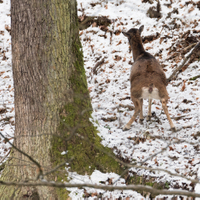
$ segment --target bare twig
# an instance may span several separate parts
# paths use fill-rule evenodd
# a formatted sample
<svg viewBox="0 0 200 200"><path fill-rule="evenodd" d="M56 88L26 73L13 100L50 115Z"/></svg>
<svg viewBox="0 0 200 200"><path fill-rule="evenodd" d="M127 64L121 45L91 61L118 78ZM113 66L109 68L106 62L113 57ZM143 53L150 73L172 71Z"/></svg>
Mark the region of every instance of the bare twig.
<svg viewBox="0 0 200 200"><path fill-rule="evenodd" d="M3 158L0 162L1 163L5 160L10 153L11 150L8 151L8 152Z"/></svg>
<svg viewBox="0 0 200 200"><path fill-rule="evenodd" d="M177 77L178 74L176 73L178 72L182 69L185 64L194 52L195 54L196 52L200 47L200 42L198 42L188 55L186 57L183 61L181 65L174 70L174 71L167 80L169 81L167 82L169 82Z"/></svg>
<svg viewBox="0 0 200 200"><path fill-rule="evenodd" d="M183 51L185 52L189 49L193 48L197 43L192 43L192 44L186 47L186 49L185 47Z"/></svg>
<svg viewBox="0 0 200 200"><path fill-rule="evenodd" d="M49 171L42 175L46 176L56 171L61 167L65 165L66 165L67 161L65 161L63 162L57 166L53 169ZM74 160L72 159L74 158L70 159L70 161Z"/></svg>
<svg viewBox="0 0 200 200"><path fill-rule="evenodd" d="M119 107L127 108L131 111L135 109L135 107L131 105L130 105L119 104L118 108Z"/></svg>
<svg viewBox="0 0 200 200"><path fill-rule="evenodd" d="M199 78L200 78L200 75L196 75L198 76L195 76L189 79L190 80L195 80Z"/></svg>
<svg viewBox="0 0 200 200"><path fill-rule="evenodd" d="M0 131L0 135L5 139L5 142L7 142L16 150L20 153L27 157L30 161L31 161L38 167L39 171L37 178L37 179L41 176L43 176L43 171L41 165L35 160L30 156L29 155L18 148L13 144L8 140L10 139L7 139Z"/></svg>
<svg viewBox="0 0 200 200"><path fill-rule="evenodd" d="M153 187L141 185L131 185L117 186L105 185L89 184L85 183L81 184L60 183L54 182L45 182L47 181L41 182L27 182L29 183L23 182L10 182L0 181L0 185L13 186L21 186L19 187L26 186L30 186L34 187L39 186L56 187L57 188L75 188L73 187L81 188L85 187L99 189L111 191L116 190L127 190L144 191L152 193L150 194L160 195L158 194L173 195L182 195L190 197L200 197L200 194L198 194L194 192L185 191L181 190L168 190L162 189L164 190L154 189Z"/></svg>
<svg viewBox="0 0 200 200"><path fill-rule="evenodd" d="M104 57L101 61L97 62L93 69L93 74L97 75L97 68L102 65L105 61L105 59Z"/></svg>

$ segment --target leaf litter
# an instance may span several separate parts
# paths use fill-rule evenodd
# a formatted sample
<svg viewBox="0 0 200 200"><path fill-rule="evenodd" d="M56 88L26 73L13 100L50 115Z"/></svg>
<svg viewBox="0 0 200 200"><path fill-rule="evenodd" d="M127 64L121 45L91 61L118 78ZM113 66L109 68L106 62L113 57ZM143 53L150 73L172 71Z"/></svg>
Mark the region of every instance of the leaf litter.
<svg viewBox="0 0 200 200"><path fill-rule="evenodd" d="M200 94L199 89L200 83L198 78L200 74L199 62L200 56L198 51L190 57L189 61L184 66L178 73L177 77L168 84L167 88L170 98L168 105L168 109L178 131L176 133L172 133L161 105L159 101L153 100L152 110L154 113L151 123L144 120L142 126L137 119L132 125L130 131L122 132L123 125L128 122L133 113L134 107L130 97L130 86L129 79L130 71L133 60L129 45L127 39L120 33L134 27L138 29L141 24L145 26L142 36L144 48L158 59L168 78L178 66L179 66L187 55L198 42L200 39L200 14L199 1L173 0L174 1L160 0L160 6L157 1L116 1L112 0L108 1L87 1L78 0L78 13L79 17L83 15L80 5L84 8L84 15L91 16L105 16L113 22L103 30L100 26L96 25L90 26L86 29L81 31L80 36L83 48L85 67L93 108L93 118L98 120L98 129L104 145L112 148L117 157L129 163L137 162L141 162L166 147L166 145L171 144L166 150L145 162L144 165L150 168L159 168L166 169L174 173L194 179L198 178L198 171L200 160L199 147L198 143L199 139L196 135L200 130L199 119L199 98ZM168 182L168 187L172 189L177 188L193 191L196 187L191 182L183 178L178 177L174 177L164 172L148 171L149 170L131 168L129 173L133 172L138 175L143 176L153 177L155 182L164 183ZM97 63L98 58L103 58L103 63L92 74L92 70ZM147 115L148 103L145 99L143 111L145 116ZM90 41L85 39L90 37ZM163 199L168 197L163 195ZM136 199L141 197L134 196ZM130 111L129 107L133 107Z"/></svg>

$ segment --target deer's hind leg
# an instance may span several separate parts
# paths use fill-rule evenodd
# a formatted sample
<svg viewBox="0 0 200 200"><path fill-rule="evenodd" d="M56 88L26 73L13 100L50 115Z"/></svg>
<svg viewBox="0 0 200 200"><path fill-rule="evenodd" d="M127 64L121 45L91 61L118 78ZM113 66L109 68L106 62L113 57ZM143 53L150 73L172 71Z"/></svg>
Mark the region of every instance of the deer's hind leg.
<svg viewBox="0 0 200 200"><path fill-rule="evenodd" d="M139 104L140 108L140 115L139 120L140 118L139 122L140 120L140 124L143 124L144 117L143 116L143 99L140 99L140 106Z"/></svg>
<svg viewBox="0 0 200 200"><path fill-rule="evenodd" d="M147 121L150 121L151 119L151 110L152 100L153 99L149 98L148 107L148 112Z"/></svg>
<svg viewBox="0 0 200 200"><path fill-rule="evenodd" d="M164 99L161 100L161 101L163 109L166 115L170 125L172 131L175 131L176 130L174 125L169 115L168 108L167 107L167 103L166 105L167 101Z"/></svg>
<svg viewBox="0 0 200 200"><path fill-rule="evenodd" d="M133 123L140 112L141 105L141 101L138 99L132 98L132 100L134 104L135 108L134 113L130 120L129 121L123 128L123 130L127 130L130 129L132 123Z"/></svg>

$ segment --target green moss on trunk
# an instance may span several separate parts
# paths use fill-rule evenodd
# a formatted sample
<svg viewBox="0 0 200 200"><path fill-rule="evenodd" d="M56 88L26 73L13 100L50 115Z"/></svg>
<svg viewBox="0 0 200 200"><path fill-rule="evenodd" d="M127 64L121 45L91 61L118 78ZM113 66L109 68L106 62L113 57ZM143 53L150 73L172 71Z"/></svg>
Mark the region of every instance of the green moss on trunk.
<svg viewBox="0 0 200 200"><path fill-rule="evenodd" d="M78 20L77 16L74 16L76 22L71 28L71 33L75 33L73 35L71 50L72 48L73 68L72 73L69 79L71 85L73 89L72 97L73 101L64 105L62 109L60 109L60 118L59 135L54 137L52 141L53 143L53 158L55 164L58 164L64 160L71 160L70 163L71 170L81 174L85 174L86 173L90 174L95 170L93 169L98 169L104 172L109 171L113 171L120 174L121 169L120 165L112 158L103 152L109 152L107 153L112 154L111 150L102 146L100 137L97 135L97 131L93 124L90 121L92 109L87 84L84 66L83 57L82 47L79 39L78 28ZM61 156L60 154L63 150L68 152L65 156Z"/></svg>
<svg viewBox="0 0 200 200"><path fill-rule="evenodd" d="M76 56L76 60L74 63L75 70L70 79L73 89L74 93L73 98L73 102L65 105L60 111L60 128L59 126L60 133L58 137L54 137L53 142L53 152L56 152L56 148L58 150L55 154L55 158L60 157L59 162L64 159L71 160L69 159L73 158L70 165L72 171L75 171L81 174L92 173L95 169L99 169L104 172L109 171L114 171L119 173L121 169L120 165L112 158L102 152L106 151L110 154L112 154L111 150L102 146L100 137L97 135L97 131L93 124L90 121L92 109L86 80L85 71L83 65L83 57L81 44L78 37L77 39L74 38L73 52ZM60 152L68 150L66 157L60 156ZM99 150L101 149L104 150L104 151ZM58 158L56 162L57 164Z"/></svg>

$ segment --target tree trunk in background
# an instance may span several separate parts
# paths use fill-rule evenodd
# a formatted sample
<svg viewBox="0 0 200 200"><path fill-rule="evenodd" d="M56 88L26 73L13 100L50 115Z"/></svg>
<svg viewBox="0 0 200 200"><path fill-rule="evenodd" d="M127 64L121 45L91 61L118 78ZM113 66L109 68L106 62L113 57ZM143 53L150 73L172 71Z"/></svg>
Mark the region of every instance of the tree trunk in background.
<svg viewBox="0 0 200 200"><path fill-rule="evenodd" d="M42 169L47 172L64 161L70 163L71 170L83 174L92 172L96 168L106 171L120 171L119 165L100 150L105 148L101 146L99 138L93 125L89 120L91 113L91 106L83 63L83 59L79 37L76 4L76 0L20 0L22 1L11 0L11 23L13 71L15 94L15 139L14 143L17 147L31 156L42 165ZM25 156L13 149L12 152L1 177L2 181L32 182L38 175L38 167ZM67 195L66 189L58 189L46 187L10 187L0 186L0 195L1 199L19 199L23 198L38 199L66 199ZM46 180L59 181L66 179L66 169L63 167L54 173L44 177ZM67 155L61 155L61 151L68 151Z"/></svg>

